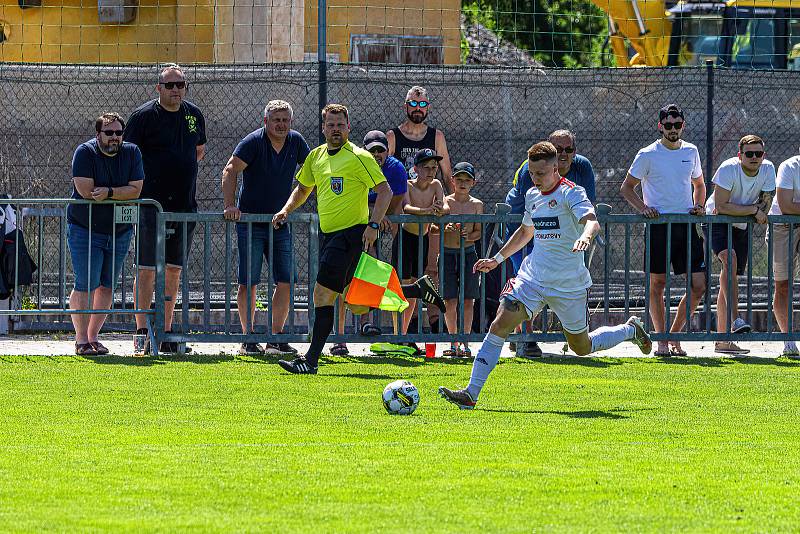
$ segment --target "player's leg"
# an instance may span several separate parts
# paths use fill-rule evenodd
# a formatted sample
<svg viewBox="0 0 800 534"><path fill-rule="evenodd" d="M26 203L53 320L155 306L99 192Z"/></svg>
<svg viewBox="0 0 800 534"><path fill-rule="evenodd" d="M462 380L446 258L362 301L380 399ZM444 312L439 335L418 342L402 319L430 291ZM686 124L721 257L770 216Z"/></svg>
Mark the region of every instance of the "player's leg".
<svg viewBox="0 0 800 534"><path fill-rule="evenodd" d="M619 325L600 327L589 333L588 292L584 290L570 293L547 290L546 302L562 323L562 327L570 349L578 355L583 356L599 351L609 349L625 341L630 341L637 345L643 353L649 354L652 348L652 343L641 322L637 317L630 317L627 322Z"/></svg>

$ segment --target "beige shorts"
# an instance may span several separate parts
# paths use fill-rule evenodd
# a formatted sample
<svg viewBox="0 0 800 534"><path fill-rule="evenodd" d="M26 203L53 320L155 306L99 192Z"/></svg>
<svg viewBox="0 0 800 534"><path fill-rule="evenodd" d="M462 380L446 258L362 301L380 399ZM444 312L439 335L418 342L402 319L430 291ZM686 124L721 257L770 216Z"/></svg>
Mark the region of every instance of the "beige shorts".
<svg viewBox="0 0 800 534"><path fill-rule="evenodd" d="M798 265L797 258L800 241L800 227L794 227L792 234L793 242L791 248L789 246L789 225L783 224L775 224L772 228L772 234L768 230L766 238L768 243L772 239L773 253L773 272L775 281L784 281L789 279L789 252L791 249L794 262L793 274L796 279L798 273Z"/></svg>

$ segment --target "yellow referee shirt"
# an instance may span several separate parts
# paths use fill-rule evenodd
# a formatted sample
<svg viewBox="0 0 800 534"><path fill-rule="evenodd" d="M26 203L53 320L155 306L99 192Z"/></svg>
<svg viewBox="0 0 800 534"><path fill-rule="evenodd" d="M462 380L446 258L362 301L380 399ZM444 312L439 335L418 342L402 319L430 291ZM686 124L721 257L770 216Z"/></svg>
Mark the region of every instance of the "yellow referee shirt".
<svg viewBox="0 0 800 534"><path fill-rule="evenodd" d="M368 193L371 188L387 180L371 154L348 141L333 155L329 155L326 144L317 147L311 151L296 176L297 180L306 187L316 187L319 219L322 232L331 233L360 224L367 224L369 220Z"/></svg>

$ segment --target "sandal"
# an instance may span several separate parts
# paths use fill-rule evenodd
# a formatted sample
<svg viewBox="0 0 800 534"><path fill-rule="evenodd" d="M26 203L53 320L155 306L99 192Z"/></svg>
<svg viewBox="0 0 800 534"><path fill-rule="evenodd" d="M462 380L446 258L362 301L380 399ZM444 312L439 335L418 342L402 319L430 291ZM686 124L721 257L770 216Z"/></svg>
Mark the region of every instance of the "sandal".
<svg viewBox="0 0 800 534"><path fill-rule="evenodd" d="M98 354L96 350L91 343L76 343L75 348L75 355L96 355Z"/></svg>
<svg viewBox="0 0 800 534"><path fill-rule="evenodd" d="M443 356L453 358L458 357L462 354L460 352L457 344L452 344L450 348L443 351Z"/></svg>
<svg viewBox="0 0 800 534"><path fill-rule="evenodd" d="M464 348L458 351L458 355L459 357L470 358L472 357L472 354L470 348L465 346Z"/></svg>
<svg viewBox="0 0 800 534"><path fill-rule="evenodd" d="M382 330L377 326L371 323L364 323L361 327L361 335L365 336L370 337L380 336L382 334Z"/></svg>
<svg viewBox="0 0 800 534"><path fill-rule="evenodd" d="M349 351L347 347L346 343L338 343L333 345L331 349L331 354L337 356L344 356L349 354Z"/></svg>
<svg viewBox="0 0 800 534"><path fill-rule="evenodd" d="M96 352L96 354L101 355L105 355L109 353L109 349L102 344L101 342L97 341L89 343Z"/></svg>

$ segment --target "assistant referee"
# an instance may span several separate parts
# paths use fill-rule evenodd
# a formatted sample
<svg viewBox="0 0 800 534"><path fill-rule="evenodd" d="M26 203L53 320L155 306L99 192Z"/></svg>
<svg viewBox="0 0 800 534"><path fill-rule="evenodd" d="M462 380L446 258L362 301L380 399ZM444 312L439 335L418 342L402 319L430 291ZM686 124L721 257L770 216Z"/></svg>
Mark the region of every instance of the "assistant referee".
<svg viewBox="0 0 800 534"><path fill-rule="evenodd" d="M303 205L315 187L317 192L317 205L322 235L319 267L313 294L315 310L315 317L310 346L306 354L291 361L281 360L277 362L287 371L298 374L316 374L320 355L334 324L334 302L351 282L362 251L368 248L377 240L379 225L385 215L393 194L391 189L372 155L349 141L350 125L347 107L339 104L329 104L322 110L324 143L311 151L297 174L298 183L284 207L273 218L273 224L277 228L286 222L288 214ZM368 195L371 188L377 195L370 217Z"/></svg>

